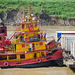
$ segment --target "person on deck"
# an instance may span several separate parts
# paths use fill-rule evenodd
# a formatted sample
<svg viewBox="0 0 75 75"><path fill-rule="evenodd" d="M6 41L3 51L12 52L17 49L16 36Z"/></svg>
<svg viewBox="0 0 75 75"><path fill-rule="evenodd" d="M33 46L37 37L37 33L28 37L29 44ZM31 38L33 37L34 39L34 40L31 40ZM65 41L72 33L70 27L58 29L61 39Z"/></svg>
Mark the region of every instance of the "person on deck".
<svg viewBox="0 0 75 75"><path fill-rule="evenodd" d="M37 36L38 40L40 40L40 36L39 32Z"/></svg>
<svg viewBox="0 0 75 75"><path fill-rule="evenodd" d="M24 42L24 34L22 34L22 42Z"/></svg>
<svg viewBox="0 0 75 75"><path fill-rule="evenodd" d="M18 37L17 33L15 36L16 40Z"/></svg>
<svg viewBox="0 0 75 75"><path fill-rule="evenodd" d="M24 42L24 36L22 39L22 42Z"/></svg>
<svg viewBox="0 0 75 75"><path fill-rule="evenodd" d="M46 56L44 54L44 52L41 53L42 57Z"/></svg>
<svg viewBox="0 0 75 75"><path fill-rule="evenodd" d="M20 34L20 42L23 42L23 36L24 35Z"/></svg>
<svg viewBox="0 0 75 75"><path fill-rule="evenodd" d="M42 32L41 34L40 32L40 40L42 40L43 36Z"/></svg>
<svg viewBox="0 0 75 75"><path fill-rule="evenodd" d="M29 38L28 35L26 35L25 40L25 42L29 42Z"/></svg>
<svg viewBox="0 0 75 75"><path fill-rule="evenodd" d="M36 37L36 34L34 32L34 37Z"/></svg>
<svg viewBox="0 0 75 75"><path fill-rule="evenodd" d="M44 38L46 41L46 33L44 33Z"/></svg>
<svg viewBox="0 0 75 75"><path fill-rule="evenodd" d="M4 41L6 41L6 46L9 47L9 39L8 38Z"/></svg>

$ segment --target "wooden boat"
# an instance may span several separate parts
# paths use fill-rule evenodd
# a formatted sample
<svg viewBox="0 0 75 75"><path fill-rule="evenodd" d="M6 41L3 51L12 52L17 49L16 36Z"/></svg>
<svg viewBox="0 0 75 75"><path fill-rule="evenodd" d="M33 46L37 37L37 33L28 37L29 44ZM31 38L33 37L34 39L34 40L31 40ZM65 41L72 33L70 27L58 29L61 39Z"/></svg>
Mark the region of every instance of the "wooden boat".
<svg viewBox="0 0 75 75"><path fill-rule="evenodd" d="M23 22L21 23L20 24L18 28L12 33L11 37L7 38L6 39L7 33L7 28L5 26L1 27L0 28L0 67L3 68L10 68L14 67L25 68L43 67L52 65L56 65L56 64L60 66L62 66L63 62L62 57L62 50L59 46L58 48L59 44L60 43L55 42L54 40L49 42L50 43L45 44L46 40L46 32L44 35L43 32L38 26L38 22L36 18L33 21L33 17L31 15L30 8L30 4L29 6L29 10L28 17L25 17L24 11L23 14Z"/></svg>

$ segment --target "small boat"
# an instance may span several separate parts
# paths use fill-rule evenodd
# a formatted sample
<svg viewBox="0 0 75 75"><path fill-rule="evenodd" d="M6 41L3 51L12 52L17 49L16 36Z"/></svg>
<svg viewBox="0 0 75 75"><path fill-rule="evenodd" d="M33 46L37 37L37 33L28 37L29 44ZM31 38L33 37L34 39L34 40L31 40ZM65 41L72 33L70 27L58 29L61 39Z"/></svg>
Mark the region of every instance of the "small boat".
<svg viewBox="0 0 75 75"><path fill-rule="evenodd" d="M62 54L62 50L59 45L60 45L60 44L53 40L47 43L46 44L47 39L46 37L46 33L43 34L43 29L42 31L38 25L39 21L33 16L31 16L31 11L30 6L29 4L29 9L28 16L25 17L25 10L23 13L23 22L20 23L18 28L16 28L16 30L11 34L9 38L7 38L7 27L4 26L4 24L1 28L0 26L0 67L3 68L14 68L12 67L17 68L15 67L22 68L30 68L41 67L45 67L49 66L54 65L62 66L63 65Z"/></svg>

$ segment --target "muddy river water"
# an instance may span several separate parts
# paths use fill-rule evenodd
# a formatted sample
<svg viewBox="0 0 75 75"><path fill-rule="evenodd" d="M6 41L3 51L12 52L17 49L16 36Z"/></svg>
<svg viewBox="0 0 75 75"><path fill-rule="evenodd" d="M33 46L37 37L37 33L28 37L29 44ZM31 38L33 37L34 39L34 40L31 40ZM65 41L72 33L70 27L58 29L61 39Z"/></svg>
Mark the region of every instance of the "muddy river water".
<svg viewBox="0 0 75 75"><path fill-rule="evenodd" d="M75 75L75 69L71 69L65 66L63 67L50 67L36 68L29 68L31 69L25 68L18 68L4 69L0 69L0 75ZM45 30L43 31L47 33L47 36L55 36L56 33L54 32L59 31L68 31L66 30L71 31L75 31L75 27L73 26L42 26L41 29ZM8 35L13 32L11 31L15 29L15 27L8 27Z"/></svg>

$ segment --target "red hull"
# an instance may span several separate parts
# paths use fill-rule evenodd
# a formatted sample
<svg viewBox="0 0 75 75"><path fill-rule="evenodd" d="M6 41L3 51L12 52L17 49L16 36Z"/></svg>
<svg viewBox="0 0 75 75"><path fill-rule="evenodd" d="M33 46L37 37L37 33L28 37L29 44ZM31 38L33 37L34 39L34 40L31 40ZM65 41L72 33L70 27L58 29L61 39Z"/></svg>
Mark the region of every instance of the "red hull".
<svg viewBox="0 0 75 75"><path fill-rule="evenodd" d="M0 67L2 67L15 66L24 65L33 64L45 62L53 60L62 59L62 51L60 49L58 50L52 55L44 57L31 59L27 60L17 61L10 61L12 62L7 61L7 65L5 65L5 62L0 62Z"/></svg>

